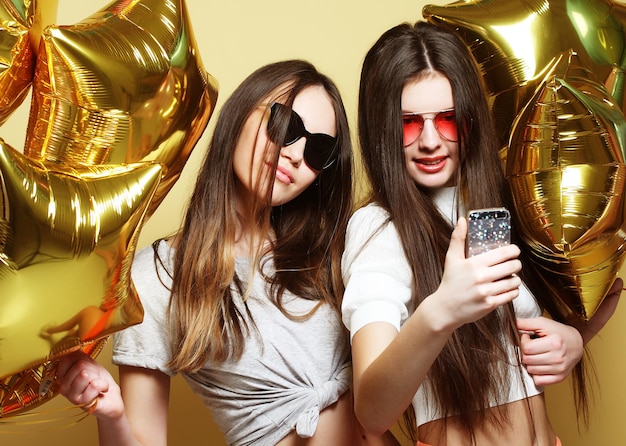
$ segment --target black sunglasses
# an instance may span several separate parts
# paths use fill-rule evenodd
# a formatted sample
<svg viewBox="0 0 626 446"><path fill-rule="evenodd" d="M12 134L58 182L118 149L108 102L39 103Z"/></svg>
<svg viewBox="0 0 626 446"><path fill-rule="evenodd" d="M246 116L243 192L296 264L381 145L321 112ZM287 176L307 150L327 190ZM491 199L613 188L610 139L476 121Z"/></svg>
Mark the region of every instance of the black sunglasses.
<svg viewBox="0 0 626 446"><path fill-rule="evenodd" d="M336 154L337 138L323 133L311 133L306 129L300 116L293 110L281 103L273 103L270 108L270 115L267 126L268 137L274 143L283 146L289 146L304 137L306 141L303 155L305 163L313 170L320 171L327 168L335 162ZM288 121L288 125L285 131L284 123Z"/></svg>

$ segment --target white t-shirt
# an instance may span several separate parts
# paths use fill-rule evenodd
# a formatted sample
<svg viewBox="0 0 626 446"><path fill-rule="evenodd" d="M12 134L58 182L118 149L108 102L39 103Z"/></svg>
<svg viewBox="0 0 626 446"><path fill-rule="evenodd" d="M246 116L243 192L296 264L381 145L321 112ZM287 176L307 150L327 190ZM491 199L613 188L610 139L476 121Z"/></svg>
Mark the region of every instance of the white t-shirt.
<svg viewBox="0 0 626 446"><path fill-rule="evenodd" d="M343 278L346 288L342 305L342 320L350 332L351 339L357 331L366 325L375 322L385 322L391 324L399 331L411 314L412 280L412 273L402 247L399 236L393 223L385 224L388 220L388 213L377 204L371 204L360 209L351 217L346 234L346 245L342 261ZM524 385L520 377L517 358L517 348L511 345L508 371L511 384L508 396L499 401L493 401L491 405L497 406L542 393L543 389L536 386L525 368L521 369ZM434 401L428 390L428 379L418 389L413 401L418 426L443 417L440 408L437 404L426 404ZM519 295L514 301L515 313L518 318L529 318L541 316L541 311L534 297L523 284ZM450 199L450 191L444 191L441 197L435 197L437 204L448 209L440 209L445 216L455 215L451 207L454 200Z"/></svg>

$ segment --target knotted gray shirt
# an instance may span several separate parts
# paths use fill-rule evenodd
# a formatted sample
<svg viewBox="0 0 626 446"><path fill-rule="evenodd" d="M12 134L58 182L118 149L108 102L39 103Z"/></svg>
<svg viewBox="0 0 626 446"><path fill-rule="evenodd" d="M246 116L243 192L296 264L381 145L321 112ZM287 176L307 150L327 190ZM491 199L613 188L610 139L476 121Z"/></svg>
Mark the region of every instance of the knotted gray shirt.
<svg viewBox="0 0 626 446"><path fill-rule="evenodd" d="M230 445L274 445L294 429L300 437L308 438L313 435L316 429L320 411L337 401L342 394L349 389L351 378L350 349L346 331L338 315L327 305L321 305L309 320L294 321L283 315L268 298L268 285L258 273L253 278L252 292L246 300L259 335L252 330L241 359L219 363L207 363L195 374L182 374L195 393L201 397ZM172 376L173 372L166 367L170 354L167 320L171 278L160 264L156 270L153 249L149 246L136 253L132 269L132 278L141 300L145 313L143 322L114 334L113 362L118 365L126 365L158 370ZM304 314L317 304L286 293L286 307L293 314ZM165 267L171 272L173 251L162 241L157 249ZM249 261L238 259L235 267L240 278L247 279L249 271ZM238 305L243 305L242 298L238 296Z"/></svg>

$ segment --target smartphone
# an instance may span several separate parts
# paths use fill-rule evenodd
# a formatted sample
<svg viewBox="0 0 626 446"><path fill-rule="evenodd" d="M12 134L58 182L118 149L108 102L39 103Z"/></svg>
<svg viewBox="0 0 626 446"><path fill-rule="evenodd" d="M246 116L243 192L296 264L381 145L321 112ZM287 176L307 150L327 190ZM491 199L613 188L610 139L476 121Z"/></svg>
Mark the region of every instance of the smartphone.
<svg viewBox="0 0 626 446"><path fill-rule="evenodd" d="M510 223L511 217L508 209L502 207L498 208L479 209L470 211L467 218L468 222L468 232L466 246L467 257L474 256L498 247L510 244Z"/></svg>

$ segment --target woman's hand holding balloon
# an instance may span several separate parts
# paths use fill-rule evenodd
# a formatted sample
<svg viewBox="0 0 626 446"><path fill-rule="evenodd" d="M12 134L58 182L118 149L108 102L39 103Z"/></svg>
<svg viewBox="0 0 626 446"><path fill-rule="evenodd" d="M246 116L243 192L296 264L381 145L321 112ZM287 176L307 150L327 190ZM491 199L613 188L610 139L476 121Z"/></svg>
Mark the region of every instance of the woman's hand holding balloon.
<svg viewBox="0 0 626 446"><path fill-rule="evenodd" d="M65 396L71 403L81 406L88 412L100 418L120 418L124 413L124 407L119 386L106 368L81 351L78 351L61 357L57 370L57 378L60 384L59 393Z"/></svg>

